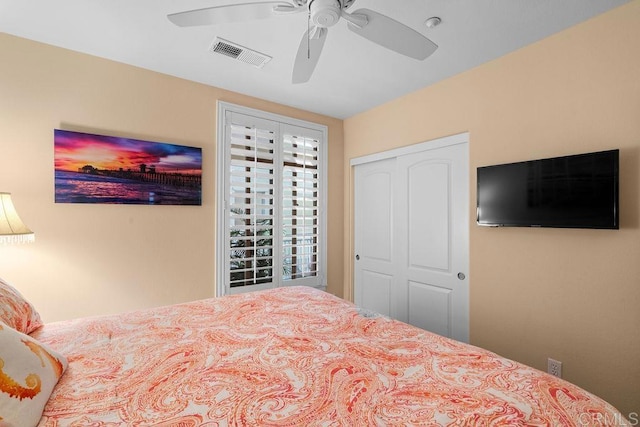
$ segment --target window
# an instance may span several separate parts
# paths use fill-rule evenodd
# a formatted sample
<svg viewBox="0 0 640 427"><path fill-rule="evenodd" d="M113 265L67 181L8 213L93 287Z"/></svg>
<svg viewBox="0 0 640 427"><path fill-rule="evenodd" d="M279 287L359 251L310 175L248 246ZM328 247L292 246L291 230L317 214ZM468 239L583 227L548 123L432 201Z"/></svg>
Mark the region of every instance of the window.
<svg viewBox="0 0 640 427"><path fill-rule="evenodd" d="M323 288L325 275L325 236L324 207L326 198L324 193L326 138L326 127L219 102L218 171L218 238L216 242L218 269L217 295L291 285L306 285Z"/></svg>

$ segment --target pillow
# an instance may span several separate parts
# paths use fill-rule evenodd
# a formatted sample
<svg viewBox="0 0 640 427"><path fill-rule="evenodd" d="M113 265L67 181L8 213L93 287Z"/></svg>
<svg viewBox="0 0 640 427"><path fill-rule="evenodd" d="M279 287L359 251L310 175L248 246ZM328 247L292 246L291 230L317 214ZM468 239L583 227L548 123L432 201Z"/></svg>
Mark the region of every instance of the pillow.
<svg viewBox="0 0 640 427"><path fill-rule="evenodd" d="M38 424L45 406L56 384L68 366L66 358L27 335L21 333L0 321L0 426L21 427L33 427Z"/></svg>
<svg viewBox="0 0 640 427"><path fill-rule="evenodd" d="M40 316L33 306L14 288L0 278L0 320L12 328L27 335L43 325Z"/></svg>

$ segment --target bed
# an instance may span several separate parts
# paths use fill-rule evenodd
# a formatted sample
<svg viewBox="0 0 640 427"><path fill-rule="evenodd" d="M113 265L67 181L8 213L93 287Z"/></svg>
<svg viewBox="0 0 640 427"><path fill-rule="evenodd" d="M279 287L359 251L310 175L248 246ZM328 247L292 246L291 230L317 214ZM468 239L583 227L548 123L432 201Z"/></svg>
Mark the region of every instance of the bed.
<svg viewBox="0 0 640 427"><path fill-rule="evenodd" d="M52 354L63 373L53 386L38 423L39 427L192 426L507 426L551 426L628 425L624 417L609 404L573 384L476 347L457 342L362 309L333 295L308 287L287 287L142 310L120 315L102 316L39 325L37 318L31 322L32 331L26 335Z"/></svg>

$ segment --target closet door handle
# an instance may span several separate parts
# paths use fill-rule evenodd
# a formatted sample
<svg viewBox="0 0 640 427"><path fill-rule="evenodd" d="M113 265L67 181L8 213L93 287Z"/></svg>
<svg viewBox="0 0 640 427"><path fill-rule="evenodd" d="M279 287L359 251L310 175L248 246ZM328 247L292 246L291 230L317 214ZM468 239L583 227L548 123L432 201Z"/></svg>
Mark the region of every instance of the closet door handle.
<svg viewBox="0 0 640 427"><path fill-rule="evenodd" d="M357 261L358 259L359 261L360 257L357 253L355 257Z"/></svg>
<svg viewBox="0 0 640 427"><path fill-rule="evenodd" d="M460 280L464 280L466 277L466 275L464 273L460 272L457 275L458 279Z"/></svg>

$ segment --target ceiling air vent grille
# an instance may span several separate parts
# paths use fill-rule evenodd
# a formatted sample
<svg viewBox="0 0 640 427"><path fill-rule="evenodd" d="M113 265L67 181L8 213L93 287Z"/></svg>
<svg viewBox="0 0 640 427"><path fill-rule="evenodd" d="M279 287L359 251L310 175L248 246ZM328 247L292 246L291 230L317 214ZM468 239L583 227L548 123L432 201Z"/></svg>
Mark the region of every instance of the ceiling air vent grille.
<svg viewBox="0 0 640 427"><path fill-rule="evenodd" d="M270 56L266 55L220 38L216 38L213 42L210 48L210 51L216 53L235 59L253 66L257 68L261 68L272 59Z"/></svg>

